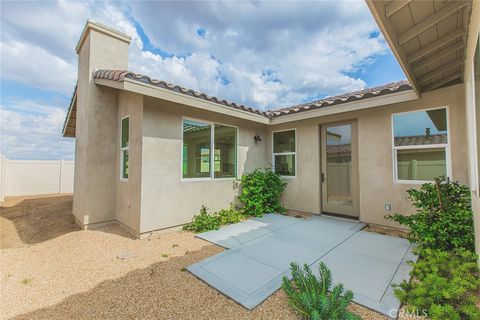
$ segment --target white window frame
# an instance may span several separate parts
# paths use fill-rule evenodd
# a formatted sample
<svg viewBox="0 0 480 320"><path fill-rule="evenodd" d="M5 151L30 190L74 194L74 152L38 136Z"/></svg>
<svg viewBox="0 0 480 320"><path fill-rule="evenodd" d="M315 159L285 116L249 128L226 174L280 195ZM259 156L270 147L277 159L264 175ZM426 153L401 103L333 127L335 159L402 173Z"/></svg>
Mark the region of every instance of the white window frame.
<svg viewBox="0 0 480 320"><path fill-rule="evenodd" d="M180 178L181 182L213 181L214 180L235 180L238 178L239 158L238 146L239 138L239 130L238 126L231 125L218 122L207 121L202 119L187 117L182 117L181 128L181 142L180 165ZM210 150L210 177L188 178L184 178L183 175L183 128L185 119L187 120L204 123L210 125L211 129ZM215 125L220 125L235 128L236 132L236 137L235 146L236 150L235 161L236 159L235 168L235 177L215 178L214 162L215 160L215 135L214 129Z"/></svg>
<svg viewBox="0 0 480 320"><path fill-rule="evenodd" d="M447 178L451 178L452 174L451 165L450 138L450 131L449 106L442 106L440 107L428 108L412 110L404 112L394 113L391 116L392 153L393 175L393 179L394 183L401 184L419 184L430 183L434 181L428 180L406 180L398 179L397 152L399 150L431 149L440 148L445 148L446 172ZM395 146L395 140L394 116L397 115L426 111L437 110L446 109L447 133L447 143L445 144L411 145L413 146Z"/></svg>
<svg viewBox="0 0 480 320"><path fill-rule="evenodd" d="M130 138L130 115L126 116L122 117L120 121L120 132L119 136L120 136L119 142L120 146L120 174L120 181L125 182L129 181L128 180L129 172L127 177L126 179L123 175L124 155L124 151L127 151L128 155L129 156ZM126 147L122 147L122 137L123 131L122 133L123 125L123 120L125 119L127 118L129 119L128 123L128 143ZM130 161L130 157L129 157L129 161Z"/></svg>
<svg viewBox="0 0 480 320"><path fill-rule="evenodd" d="M290 128L288 129L278 130L272 131L271 139L272 143L271 147L272 153L272 169L274 173L275 171L275 156L280 155L293 155L295 160L295 175L291 176L280 175L280 177L287 179L293 179L297 178L298 172L297 149L298 151L297 140L297 129L295 128ZM295 135L295 152L289 152L275 153L274 150L274 133L282 132L286 132L284 131L294 131Z"/></svg>

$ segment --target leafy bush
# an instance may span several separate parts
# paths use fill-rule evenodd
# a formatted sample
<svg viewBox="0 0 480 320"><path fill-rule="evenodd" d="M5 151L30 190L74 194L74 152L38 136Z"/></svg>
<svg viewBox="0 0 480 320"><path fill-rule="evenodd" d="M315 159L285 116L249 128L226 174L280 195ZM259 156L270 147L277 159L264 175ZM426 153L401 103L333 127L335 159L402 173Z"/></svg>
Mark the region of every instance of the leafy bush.
<svg viewBox="0 0 480 320"><path fill-rule="evenodd" d="M480 281L476 259L476 255L469 251L463 249L452 252L437 250L426 249L421 252L420 258L417 262L412 264L414 268L411 273L413 277L410 283L403 281L395 290L397 297L405 303L409 312L425 313L433 320L448 319L452 320L459 319L480 319L480 311L476 306L477 300L476 293L480 287Z"/></svg>
<svg viewBox="0 0 480 320"><path fill-rule="evenodd" d="M309 267L306 263L302 268L297 264L293 262L290 265L292 277L290 282L286 276L283 277L282 287L289 299L289 303L296 311L300 313L303 319L322 320L340 320L361 319L360 317L348 311L347 308L353 298L353 292L348 290L344 293L344 288L342 284L338 284L332 289L332 273L322 261L319 266L319 279L314 275Z"/></svg>
<svg viewBox="0 0 480 320"><path fill-rule="evenodd" d="M222 225L226 224L230 224L239 222L246 217L232 205L229 209L223 209L216 213L209 213L207 208L202 205L201 209L199 214L194 216L192 222L184 226L183 229L186 230L193 231L198 233L213 230L217 230Z"/></svg>
<svg viewBox="0 0 480 320"><path fill-rule="evenodd" d="M474 243L473 215L470 204L470 193L469 188L456 182L435 179L435 183L424 183L419 190L411 189L407 191L409 198L417 209L417 213L410 216L405 216L398 213L386 216L386 218L397 222L410 228L409 236L410 240L416 242L421 246L425 248L448 250L452 250L458 248L463 248L474 251Z"/></svg>
<svg viewBox="0 0 480 320"><path fill-rule="evenodd" d="M219 229L220 225L220 221L217 216L217 215L209 213L207 208L203 204L201 208L199 214L194 216L192 222L184 226L183 229L198 232L202 232Z"/></svg>
<svg viewBox="0 0 480 320"><path fill-rule="evenodd" d="M218 212L217 215L221 225L230 224L239 222L244 219L245 219L245 215L241 212L236 209L232 206L228 209L223 209Z"/></svg>
<svg viewBox="0 0 480 320"><path fill-rule="evenodd" d="M269 169L257 169L250 173L243 174L240 181L240 192L239 199L244 205L243 209L246 214L254 216L261 216L265 213L280 213L286 210L280 205L280 199L281 193L286 189L286 183L283 182L278 174Z"/></svg>

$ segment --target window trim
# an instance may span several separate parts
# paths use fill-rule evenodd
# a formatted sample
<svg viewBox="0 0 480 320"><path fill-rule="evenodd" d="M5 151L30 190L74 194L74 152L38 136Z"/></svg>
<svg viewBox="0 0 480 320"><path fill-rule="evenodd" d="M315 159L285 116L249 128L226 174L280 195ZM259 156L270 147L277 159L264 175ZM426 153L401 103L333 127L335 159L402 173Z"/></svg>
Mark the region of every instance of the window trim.
<svg viewBox="0 0 480 320"><path fill-rule="evenodd" d="M130 139L130 114L128 114L120 119L120 132L119 136L120 154L120 164L119 168L120 180L122 182L128 182L128 179L129 173L126 179L123 175L124 150L125 151L127 151L129 157ZM128 118L129 119L128 123L128 146L126 147L122 147L122 138L123 120ZM130 161L130 156L129 159Z"/></svg>
<svg viewBox="0 0 480 320"><path fill-rule="evenodd" d="M232 181L238 179L239 157L239 127L234 125L227 124L219 122L209 121L201 119L189 117L182 116L181 127L181 142L180 165L180 178L181 182L193 182L221 180L228 180ZM210 125L211 129L210 150L210 177L188 178L183 178L183 144L184 146L183 132L184 120L187 120L204 123ZM216 178L214 177L215 173L214 168L214 160L215 135L214 128L216 124L233 128L235 128L236 132L235 146L236 150L236 154L235 158L236 162L235 167L235 177Z"/></svg>
<svg viewBox="0 0 480 320"><path fill-rule="evenodd" d="M275 171L275 156L278 155L294 155L295 161L295 175L291 176L281 175L279 176L286 179L296 179L298 174L298 167L297 154L298 150L297 139L297 128L288 128L290 129L275 130L271 132L271 139L272 165L272 169L274 173ZM294 131L295 133L295 152L289 152L275 153L274 150L274 133L282 132L286 132L284 131Z"/></svg>
<svg viewBox="0 0 480 320"><path fill-rule="evenodd" d="M392 154L392 164L393 180L394 184L408 184L413 185L418 184L431 183L434 181L428 180L410 180L398 179L397 154L397 150L431 149L438 148L445 148L446 174L448 179L452 177L451 160L450 125L449 108L448 104L444 106L429 108L425 108L394 113L391 114L391 132ZM413 146L395 146L394 116L397 115L412 113L426 111L437 110L446 109L447 131L447 143L445 144L411 145Z"/></svg>

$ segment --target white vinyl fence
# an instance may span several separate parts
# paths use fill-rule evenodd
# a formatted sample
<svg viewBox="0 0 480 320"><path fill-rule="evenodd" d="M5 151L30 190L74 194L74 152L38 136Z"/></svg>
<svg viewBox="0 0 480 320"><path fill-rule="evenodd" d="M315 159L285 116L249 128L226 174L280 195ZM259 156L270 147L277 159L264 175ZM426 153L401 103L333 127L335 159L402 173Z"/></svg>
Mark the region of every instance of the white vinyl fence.
<svg viewBox="0 0 480 320"><path fill-rule="evenodd" d="M60 160L10 160L0 154L0 201L3 201L4 197L10 196L29 195L62 193L73 193L74 167L74 161Z"/></svg>

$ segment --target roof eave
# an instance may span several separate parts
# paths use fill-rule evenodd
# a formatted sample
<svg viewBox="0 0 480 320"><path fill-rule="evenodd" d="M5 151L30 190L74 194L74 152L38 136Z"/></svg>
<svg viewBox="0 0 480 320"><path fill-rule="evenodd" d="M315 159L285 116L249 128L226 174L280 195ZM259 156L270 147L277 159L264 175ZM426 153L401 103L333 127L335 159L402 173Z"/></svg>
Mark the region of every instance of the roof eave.
<svg viewBox="0 0 480 320"><path fill-rule="evenodd" d="M76 87L71 101L71 102L69 106L68 112L66 117L62 131L62 136L65 137L75 137L75 132L73 132L73 134L68 133L67 130L70 125L71 127L70 122L72 121L71 118L77 102L77 89Z"/></svg>
<svg viewBox="0 0 480 320"><path fill-rule="evenodd" d="M384 106L397 103L416 100L418 99L417 93L412 89L408 90L404 90L399 92L391 93L379 96L362 99L340 104L300 112L274 117L270 122L272 125L308 119L311 118L360 110Z"/></svg>
<svg viewBox="0 0 480 320"><path fill-rule="evenodd" d="M270 124L270 119L266 116L238 109L233 108L188 95L166 89L147 83L127 78L124 78L123 81L119 81L103 79L95 79L95 83L101 85L111 87L116 89L129 91L151 97L169 101L193 107L223 114L252 121L263 124Z"/></svg>
<svg viewBox="0 0 480 320"><path fill-rule="evenodd" d="M391 27L385 19L385 13L378 10L383 10L382 4L383 2L371 0L366 0L367 5L369 8L383 35L394 55L396 59L403 71L411 85L413 90L417 97L417 99L421 97L419 86L408 64L406 64L407 58L400 49L397 45L399 43L395 33L391 29Z"/></svg>

